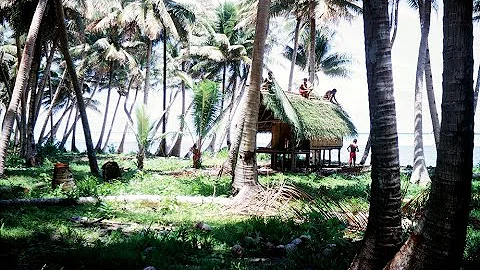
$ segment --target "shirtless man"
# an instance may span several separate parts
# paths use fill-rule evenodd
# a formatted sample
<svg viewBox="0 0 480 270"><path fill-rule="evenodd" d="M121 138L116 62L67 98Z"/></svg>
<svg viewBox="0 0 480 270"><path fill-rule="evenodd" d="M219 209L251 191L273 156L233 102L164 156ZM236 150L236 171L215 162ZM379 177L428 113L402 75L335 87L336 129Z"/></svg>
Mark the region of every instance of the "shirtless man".
<svg viewBox="0 0 480 270"><path fill-rule="evenodd" d="M300 85L299 90L300 95L306 98L309 98L309 95L313 88L311 84L306 77L305 79L304 77L303 81L304 82Z"/></svg>
<svg viewBox="0 0 480 270"><path fill-rule="evenodd" d="M347 147L347 151L351 152L350 153L349 160L349 164L350 168L352 165L352 161L353 161L353 165L355 168L356 164L356 152L359 152L359 149L357 145L357 139L354 139L352 143Z"/></svg>
<svg viewBox="0 0 480 270"><path fill-rule="evenodd" d="M323 97L324 100L327 100L334 104L338 105L338 101L337 101L335 96L337 91L335 88L334 89L327 91Z"/></svg>

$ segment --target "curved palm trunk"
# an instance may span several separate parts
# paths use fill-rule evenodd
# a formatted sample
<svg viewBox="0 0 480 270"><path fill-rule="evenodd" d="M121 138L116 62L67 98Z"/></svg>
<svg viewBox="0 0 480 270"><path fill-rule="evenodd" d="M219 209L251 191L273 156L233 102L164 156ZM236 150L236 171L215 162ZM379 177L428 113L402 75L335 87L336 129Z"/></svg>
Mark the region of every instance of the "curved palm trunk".
<svg viewBox="0 0 480 270"><path fill-rule="evenodd" d="M371 133L369 133L369 134L364 151L363 155L362 156L361 160L359 164L362 165L364 165L369 154L371 147Z"/></svg>
<svg viewBox="0 0 480 270"><path fill-rule="evenodd" d="M442 118L439 147L437 157L436 176L431 185L431 189L425 212L423 231L412 234L406 244L389 265L389 269L459 269L462 263L469 212L470 212L473 148L474 99L473 94L473 37L472 14L472 1L444 1L443 31L444 35L443 64L444 68L443 75Z"/></svg>
<svg viewBox="0 0 480 270"><path fill-rule="evenodd" d="M233 184L233 188L239 193L240 198L249 196L249 192L254 191L259 185L258 181L256 157L256 138L260 100L260 91L262 76L263 61L269 18L269 12L270 0L259 0L258 4L256 26L253 51L252 68L249 89L247 93L246 100L245 117L243 133L242 137L243 139L240 145L239 155L235 170L235 176Z"/></svg>
<svg viewBox="0 0 480 270"><path fill-rule="evenodd" d="M132 78L129 83L127 91L127 96L125 97L124 106L124 110L127 115L131 118L130 116L137 99L139 89L137 86L135 93L134 98L131 104L129 109L126 109L128 98L129 93L134 79ZM123 153L124 149L124 147L125 139L128 127L128 122L125 124L123 133L122 138L117 149L117 153Z"/></svg>
<svg viewBox="0 0 480 270"><path fill-rule="evenodd" d="M477 78L474 93L474 112L475 114L476 110L478 100L478 96L480 88L480 64L477 73Z"/></svg>
<svg viewBox="0 0 480 270"><path fill-rule="evenodd" d="M34 57L31 68L30 73L28 87L25 93L25 106L28 102L28 107L22 108L22 121L24 121L24 127L25 127L23 140L22 147L24 153L24 157L28 166L35 166L37 162L36 161L36 146L34 136L35 119L36 105L36 100L40 93L39 89L37 93L38 79L38 72L39 72L42 55L41 44L37 40L34 52ZM29 99L26 97L29 96Z"/></svg>
<svg viewBox="0 0 480 270"><path fill-rule="evenodd" d="M371 173L371 196L367 229L360 249L349 269L382 269L395 253L401 244L401 208L400 175L396 116L394 96L392 65L391 60L391 49L389 31L388 1L378 0L364 1L364 18L365 52L368 84L371 131L372 168Z"/></svg>
<svg viewBox="0 0 480 270"><path fill-rule="evenodd" d="M414 107L414 155L413 170L410 179L410 183L419 183L425 186L430 180L426 167L423 146L423 119L422 115L423 83L426 55L430 24L430 18L431 0L421 0L423 1L418 1L420 17L421 32L421 36L418 55L416 73Z"/></svg>
<svg viewBox="0 0 480 270"><path fill-rule="evenodd" d="M76 146L76 128L78 120L78 118L75 118L73 123L72 126L73 131L72 132L71 147L71 151L74 152L79 152L77 147ZM78 115L78 108L76 111L76 115Z"/></svg>
<svg viewBox="0 0 480 270"><path fill-rule="evenodd" d="M301 21L301 17L297 17L296 22L295 30L294 35L294 43L292 57L290 69L288 85L288 92L291 92L292 88L294 72L295 67L296 63L297 54L298 46L298 42L300 29Z"/></svg>
<svg viewBox="0 0 480 270"><path fill-rule="evenodd" d="M66 143L68 138L74 127L73 122L71 126L69 126L71 118L72 115L74 111L77 111L75 104L72 104L71 108L70 106L70 111L68 115L67 120L61 142L60 141L59 148L63 148ZM74 118L74 122L76 122L76 120L78 113L75 113Z"/></svg>
<svg viewBox="0 0 480 270"><path fill-rule="evenodd" d="M105 131L108 114L108 110L110 105L111 91L111 86L113 77L114 69L113 62L110 62L109 78L108 87L107 97L105 106L105 110L102 125L101 131L99 137L95 150L96 151L98 152L102 150L103 138Z"/></svg>
<svg viewBox="0 0 480 270"><path fill-rule="evenodd" d="M67 68L69 72L70 77L72 81L74 90L78 105L83 128L86 145L88 159L91 173L95 175L99 175L99 170L95 152L93 145L92 140L85 104L83 98L81 87L79 83L77 75L74 67L73 62L70 56L67 37L67 33L65 25L65 21L63 8L61 0L55 0L58 23L59 28L60 42L62 53L65 59Z"/></svg>
<svg viewBox="0 0 480 270"><path fill-rule="evenodd" d="M427 93L429 108L432 124L435 143L437 149L438 149L440 134L440 121L438 115L435 96L433 85L433 78L431 68L430 54L428 45L427 41L427 46L425 64L425 77Z"/></svg>
<svg viewBox="0 0 480 270"><path fill-rule="evenodd" d="M6 155L12 129L19 103L27 83L29 73L32 62L32 56L40 25L47 4L47 0L39 0L30 26L21 59L20 66L19 66L14 88L9 105L4 118L0 141L0 176L4 175Z"/></svg>
<svg viewBox="0 0 480 270"><path fill-rule="evenodd" d="M119 95L114 111L114 112L111 123L109 130L106 137L104 145L102 149L102 152L106 152L108 144L111 134L111 133L113 129L116 118L116 117L120 102L122 96L120 95Z"/></svg>
<svg viewBox="0 0 480 270"><path fill-rule="evenodd" d="M46 114L50 116L50 118L51 126L53 123L53 106L58 98L60 93L60 88L63 83L65 75L66 75L66 68L63 73L54 95L50 95L51 99L50 104L50 106ZM46 118L42 127L42 129L39 136L38 142L37 142L39 145L43 143L44 139L43 138L48 122L48 118ZM54 130L52 125L50 130Z"/></svg>
<svg viewBox="0 0 480 270"><path fill-rule="evenodd" d="M185 114L185 84L183 80L182 79L181 86L181 95L182 99L181 108L181 116L182 120L180 122L179 133L171 150L169 154L171 156L180 157L181 148L183 136L183 133L185 125L185 120L184 122ZM181 65L182 69L182 71L185 71L185 62L183 61Z"/></svg>

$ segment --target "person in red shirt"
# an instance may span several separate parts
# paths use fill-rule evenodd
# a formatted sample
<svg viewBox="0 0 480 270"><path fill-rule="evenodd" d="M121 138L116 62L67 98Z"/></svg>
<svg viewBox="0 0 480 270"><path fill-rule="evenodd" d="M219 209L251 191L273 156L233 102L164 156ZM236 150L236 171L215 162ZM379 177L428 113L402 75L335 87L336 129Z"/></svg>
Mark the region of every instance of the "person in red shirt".
<svg viewBox="0 0 480 270"><path fill-rule="evenodd" d="M306 77L305 79L304 77L303 81L304 82L300 85L299 90L300 95L306 98L309 98L309 95L313 88L311 84Z"/></svg>

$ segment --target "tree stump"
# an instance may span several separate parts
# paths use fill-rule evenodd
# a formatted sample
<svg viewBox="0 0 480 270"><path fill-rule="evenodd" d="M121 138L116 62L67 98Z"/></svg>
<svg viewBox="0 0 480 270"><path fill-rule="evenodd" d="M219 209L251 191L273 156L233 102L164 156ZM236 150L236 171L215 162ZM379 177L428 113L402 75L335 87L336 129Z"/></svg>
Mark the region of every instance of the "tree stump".
<svg viewBox="0 0 480 270"><path fill-rule="evenodd" d="M122 176L120 167L119 166L117 162L113 161L108 161L102 165L102 173L103 179L104 181L108 181L112 179L120 178Z"/></svg>
<svg viewBox="0 0 480 270"><path fill-rule="evenodd" d="M75 187L75 183L73 177L73 175L69 167L69 164L59 162L54 165L54 169L52 183L52 188L54 189L58 187L60 185L62 185L62 190L67 191L72 189Z"/></svg>

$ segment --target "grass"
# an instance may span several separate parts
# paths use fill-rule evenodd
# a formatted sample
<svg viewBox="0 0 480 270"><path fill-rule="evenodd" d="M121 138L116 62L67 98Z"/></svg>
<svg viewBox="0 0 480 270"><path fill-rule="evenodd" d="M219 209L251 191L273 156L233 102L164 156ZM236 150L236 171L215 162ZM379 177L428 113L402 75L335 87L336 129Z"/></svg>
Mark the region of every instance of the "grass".
<svg viewBox="0 0 480 270"><path fill-rule="evenodd" d="M268 217L239 215L213 204L185 204L174 199L176 195L197 196L230 196L230 177L216 177L211 168L218 168L226 157L225 152L218 157L203 155L204 170L191 170L191 160L168 158L146 158L145 172L138 172L135 168L135 155L99 155L99 165L109 160L116 160L124 170L122 178L116 181L106 182L90 175L86 157L82 155L55 155L37 168L23 168L14 157L8 160L7 179L0 179L0 199L66 197L136 194L161 195L164 199L158 202L102 202L97 204L68 206L26 206L4 207L0 210L0 259L4 269L141 269L150 265L160 269L347 269L358 247L362 233L349 231L344 223L336 219L327 219L319 212L309 208L303 211L301 216L283 215ZM306 174L279 174L258 177L264 186L288 184L306 192L318 201L322 198L349 206L352 212L368 212L370 175L332 175L325 178L314 173ZM69 162L77 187L74 191L65 193L59 188L52 190L50 185L53 165L56 161ZM465 269L474 269L479 265L480 229L471 223L468 228ZM474 180L471 219L480 219L480 181ZM422 190L416 186L407 184L409 176L402 174L402 187L408 188L405 198L411 198ZM302 236L305 241L295 250L286 251L275 247L286 244ZM90 220L102 218L111 223L82 225L73 221L78 217L86 217ZM194 225L201 221L209 225L212 231L199 230ZM243 247L241 256L231 250L236 244Z"/></svg>

